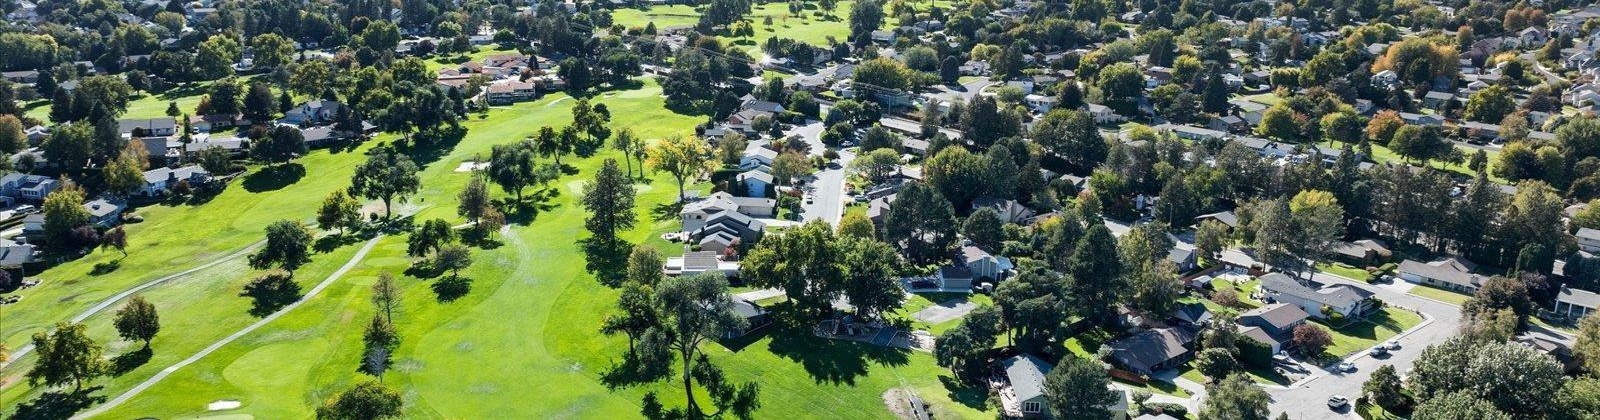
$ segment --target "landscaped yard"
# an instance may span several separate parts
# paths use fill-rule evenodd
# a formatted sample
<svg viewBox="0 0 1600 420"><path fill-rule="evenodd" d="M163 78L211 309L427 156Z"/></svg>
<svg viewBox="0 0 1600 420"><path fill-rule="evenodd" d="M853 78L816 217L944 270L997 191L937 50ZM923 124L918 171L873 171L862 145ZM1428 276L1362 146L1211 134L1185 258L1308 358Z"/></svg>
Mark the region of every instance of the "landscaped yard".
<svg viewBox="0 0 1600 420"><path fill-rule="evenodd" d="M1386 307L1370 315L1365 321L1356 323L1340 328L1333 328L1320 321L1313 321L1328 328L1333 339L1333 344L1324 351L1323 358L1339 359L1354 353L1367 350L1376 345L1388 340L1392 337L1421 323L1423 318L1417 314L1400 308Z"/></svg>
<svg viewBox="0 0 1600 420"><path fill-rule="evenodd" d="M1320 263L1316 265L1316 269L1325 272L1357 281L1368 282L1371 280L1371 275L1364 268L1356 267L1340 262L1335 262L1331 263Z"/></svg>
<svg viewBox="0 0 1600 420"><path fill-rule="evenodd" d="M1472 296L1430 286L1419 284L1412 288L1409 293L1413 295L1440 301L1458 306L1464 305L1467 300L1472 298Z"/></svg>

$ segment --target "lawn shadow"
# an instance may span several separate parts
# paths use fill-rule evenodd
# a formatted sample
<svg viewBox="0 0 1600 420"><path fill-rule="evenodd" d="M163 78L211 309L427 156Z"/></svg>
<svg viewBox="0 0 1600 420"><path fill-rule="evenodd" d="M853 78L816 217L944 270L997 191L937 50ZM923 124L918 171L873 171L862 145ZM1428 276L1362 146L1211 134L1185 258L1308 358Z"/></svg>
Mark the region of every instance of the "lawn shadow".
<svg viewBox="0 0 1600 420"><path fill-rule="evenodd" d="M561 194L558 188L547 188L525 194L522 200L518 201L513 198L509 198L497 201L496 207L503 209L508 224L525 225L531 224L538 214L551 210L557 207L552 201Z"/></svg>
<svg viewBox="0 0 1600 420"><path fill-rule="evenodd" d="M778 356L798 362L817 383L855 385L856 378L866 375L871 364L901 366L908 363L910 350L880 346L845 340L828 339L816 336L811 329L812 322L805 316L789 317L798 314L792 310L781 310L779 321L768 327L768 333L772 338L767 349ZM777 308L789 308L788 304L780 304Z"/></svg>
<svg viewBox="0 0 1600 420"><path fill-rule="evenodd" d="M278 190L296 183L306 175L306 170L301 164L292 162L287 164L271 165L246 175L241 185L248 191L255 193Z"/></svg>
<svg viewBox="0 0 1600 420"><path fill-rule="evenodd" d="M653 221L666 221L678 218L683 207L683 202L673 201L654 205L650 210L650 213Z"/></svg>
<svg viewBox="0 0 1600 420"><path fill-rule="evenodd" d="M963 382L949 375L939 375L938 379L947 392L947 397L952 401L976 410L986 410L989 397L988 390L981 386Z"/></svg>
<svg viewBox="0 0 1600 420"><path fill-rule="evenodd" d="M413 134L411 142L395 141L396 149L410 157L419 169L423 169L447 155L464 137L467 130L463 127L446 127L439 128L436 133L425 134L421 133Z"/></svg>
<svg viewBox="0 0 1600 420"><path fill-rule="evenodd" d="M431 279L441 277L444 273L444 269L437 267L429 259L414 261L404 272L406 275L420 279Z"/></svg>
<svg viewBox="0 0 1600 420"><path fill-rule="evenodd" d="M317 252L322 253L330 252L340 247L362 241L363 239L347 232L335 235L324 236L317 239L313 245L313 249Z"/></svg>
<svg viewBox="0 0 1600 420"><path fill-rule="evenodd" d="M112 368L111 372L113 376L120 376L129 372L149 362L153 355L153 351L148 347L143 347L137 350L121 354L115 357L111 360Z"/></svg>
<svg viewBox="0 0 1600 420"><path fill-rule="evenodd" d="M45 420L68 419L79 412L89 407L103 403L108 399L104 396L91 394L103 388L96 386L74 391L55 391L45 392L33 400L18 406L9 418L13 420Z"/></svg>
<svg viewBox="0 0 1600 420"><path fill-rule="evenodd" d="M301 297L299 284L292 279L277 273L270 273L247 284L241 296L252 298L252 306L249 312L252 316L265 317L292 303L298 301Z"/></svg>
<svg viewBox="0 0 1600 420"><path fill-rule="evenodd" d="M622 362L614 364L603 373L601 379L603 384L609 389L614 390L631 386L651 383L667 378L672 372L670 363L642 363L633 352L624 353L624 358Z"/></svg>
<svg viewBox="0 0 1600 420"><path fill-rule="evenodd" d="M627 260L633 245L619 239L611 243L596 241L594 237L577 240L584 253L587 270L594 273L597 281L606 286L614 288L621 285L626 274Z"/></svg>
<svg viewBox="0 0 1600 420"><path fill-rule="evenodd" d="M468 278L456 277L452 277L435 281L430 288L435 292L438 302L443 303L451 302L464 296L470 292L471 286L471 280Z"/></svg>

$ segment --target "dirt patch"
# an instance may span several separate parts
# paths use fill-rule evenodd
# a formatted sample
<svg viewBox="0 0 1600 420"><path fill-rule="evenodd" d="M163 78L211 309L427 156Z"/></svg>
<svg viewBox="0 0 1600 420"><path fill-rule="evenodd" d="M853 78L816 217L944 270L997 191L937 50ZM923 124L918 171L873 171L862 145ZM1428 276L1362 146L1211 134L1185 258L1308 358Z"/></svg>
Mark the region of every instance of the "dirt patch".
<svg viewBox="0 0 1600 420"><path fill-rule="evenodd" d="M886 407L898 418L904 420L930 420L931 416L927 409L926 404L912 392L904 388L891 388L882 395Z"/></svg>

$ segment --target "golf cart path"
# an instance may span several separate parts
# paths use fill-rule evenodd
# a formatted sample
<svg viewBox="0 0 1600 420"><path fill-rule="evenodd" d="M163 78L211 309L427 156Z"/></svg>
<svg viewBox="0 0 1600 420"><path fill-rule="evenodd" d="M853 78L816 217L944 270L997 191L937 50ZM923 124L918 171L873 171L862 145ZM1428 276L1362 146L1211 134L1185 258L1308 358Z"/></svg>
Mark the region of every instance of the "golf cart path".
<svg viewBox="0 0 1600 420"><path fill-rule="evenodd" d="M364 246L342 266L314 287L298 300L244 328L218 341L189 357L160 371L155 375L118 396L95 408L73 416L72 419L84 419L99 415L127 401L160 382L176 371L197 361L227 345L294 310L317 295L361 262L385 235L379 234L368 240Z"/></svg>
<svg viewBox="0 0 1600 420"><path fill-rule="evenodd" d="M232 253L212 260L204 264L176 273L145 282L109 297L70 318L70 323L80 323L120 301L142 291L171 280L187 276L196 272L213 267L222 263L242 256L264 244L266 240L264 239L248 245ZM11 356L10 360L14 361L19 360L35 349L31 342L18 348Z"/></svg>

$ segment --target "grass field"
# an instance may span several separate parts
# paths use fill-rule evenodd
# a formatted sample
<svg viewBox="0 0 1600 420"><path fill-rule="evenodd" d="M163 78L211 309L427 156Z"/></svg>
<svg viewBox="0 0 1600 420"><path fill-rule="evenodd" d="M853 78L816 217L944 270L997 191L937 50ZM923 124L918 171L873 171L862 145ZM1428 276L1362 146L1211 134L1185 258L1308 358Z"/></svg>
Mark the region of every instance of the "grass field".
<svg viewBox="0 0 1600 420"><path fill-rule="evenodd" d="M470 280L470 292L454 301L440 302L430 280L401 276L405 294L396 320L402 341L384 383L404 394L409 418L627 418L637 416L640 396L657 390L667 405L681 405L682 389L666 383L611 389L601 377L622 355L627 340L598 334L599 323L611 309L617 292L599 285L585 271L574 239L582 237L585 212L574 203L582 184L613 150L592 158L562 160L580 171L551 184L537 210L511 217L516 222L499 247L474 252L475 265L461 274ZM361 329L373 312L367 288L381 271L399 275L408 264L403 237L388 237L351 272L302 307L183 369L105 416L109 418L194 417L223 414L265 418L306 418L323 399L360 379ZM735 381L761 380L763 405L755 417L878 418L889 416L880 396L890 388L905 387L929 402L939 418L993 417L982 391L955 384L927 353L896 351L818 339L802 331L768 328L740 343L706 345L707 352ZM208 204L142 209L149 222L133 226L131 255L117 272L93 279L82 274L96 263L117 255L98 253L47 272L46 279L90 278L85 284L46 283L25 300L32 323L5 322L7 343L14 346L52 320L64 318L103 297L162 272L174 272L257 240L262 225L281 217L308 218L325 192L344 186L360 154L316 152L300 161L309 175L276 190L250 193L237 183ZM423 190L412 201L419 220L438 217L457 222L453 202L470 175L452 171L458 162L485 155L492 145L520 140L542 126L567 124L572 101L557 95L471 117L467 139L428 161L422 170ZM238 328L239 307L237 266L217 266L218 275L197 275L150 292L169 328L154 344L155 359L142 369L158 369L191 353L189 342L207 343ZM700 118L665 111L658 87L647 81L642 89L601 95L614 117L613 127L632 126L646 139L689 130ZM656 238L676 225L675 219L654 214L677 194L674 183L662 173L638 186L640 222L626 237L676 255L682 251ZM102 382L106 396L149 375L137 370ZM353 246L317 257L316 267L341 265ZM240 410L206 413L205 404L225 399L242 401ZM112 342L104 326L90 328L98 340ZM318 277L308 265L302 278Z"/></svg>
<svg viewBox="0 0 1600 420"><path fill-rule="evenodd" d="M1410 294L1440 301L1454 305L1459 306L1463 305L1468 299L1472 298L1472 296L1434 287L1423 285L1417 285L1410 290Z"/></svg>
<svg viewBox="0 0 1600 420"><path fill-rule="evenodd" d="M1342 277L1363 282L1367 282L1371 280L1371 275L1363 268L1356 267L1340 262L1335 262L1331 263L1318 263L1315 269Z"/></svg>
<svg viewBox="0 0 1600 420"><path fill-rule="evenodd" d="M1421 323L1422 319L1420 315L1406 310L1387 307L1368 316L1365 321L1340 328L1334 328L1318 321L1313 321L1328 328L1333 338L1333 344L1325 350L1323 356L1335 359L1342 358L1351 354L1369 349L1375 345L1383 342L1396 335Z"/></svg>

